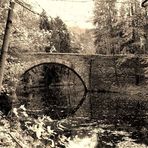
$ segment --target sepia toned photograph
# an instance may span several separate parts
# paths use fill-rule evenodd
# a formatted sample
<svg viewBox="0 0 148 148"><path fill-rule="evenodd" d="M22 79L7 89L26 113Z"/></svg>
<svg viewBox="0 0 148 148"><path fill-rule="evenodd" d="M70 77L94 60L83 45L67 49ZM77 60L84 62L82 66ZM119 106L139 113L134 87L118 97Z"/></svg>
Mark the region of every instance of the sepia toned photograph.
<svg viewBox="0 0 148 148"><path fill-rule="evenodd" d="M148 0L0 0L0 148L148 148Z"/></svg>

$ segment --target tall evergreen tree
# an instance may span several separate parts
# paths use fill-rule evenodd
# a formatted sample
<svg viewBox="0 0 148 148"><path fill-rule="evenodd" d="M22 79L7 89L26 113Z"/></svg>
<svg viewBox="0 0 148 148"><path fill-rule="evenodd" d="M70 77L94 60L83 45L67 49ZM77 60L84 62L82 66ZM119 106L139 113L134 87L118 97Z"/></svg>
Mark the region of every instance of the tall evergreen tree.
<svg viewBox="0 0 148 148"><path fill-rule="evenodd" d="M61 53L67 52L71 52L70 39L70 35L67 28L65 24L59 17L53 18L50 19L52 20L49 20L45 12L42 12L42 16L43 16L40 20L40 29L43 30L50 32L51 34L52 35L48 36L48 40L49 42L48 46L45 47L45 51L48 52L53 52L51 51L59 52L63 52Z"/></svg>
<svg viewBox="0 0 148 148"><path fill-rule="evenodd" d="M95 12L94 24L96 25L95 32L95 42L97 49L98 53L110 54L113 53L146 53L147 51L147 42L148 38L147 36L148 32L147 21L147 10L142 9L138 0L129 1L129 0L125 2L124 1L119 4L119 2L115 0L107 1L101 1L95 0L95 9L94 14Z"/></svg>
<svg viewBox="0 0 148 148"><path fill-rule="evenodd" d="M110 54L114 52L114 42L116 42L114 37L117 35L115 34L117 18L115 17L117 14L117 12L115 4L116 0L108 1L103 1L95 0L95 8L94 15L95 13L94 21L95 27L96 25L95 32L95 44L97 48L97 52L100 53L106 54Z"/></svg>
<svg viewBox="0 0 148 148"><path fill-rule="evenodd" d="M124 48L126 48L127 51L131 53L145 53L146 49L146 32L144 30L145 22L146 24L144 10L143 11L140 5L140 2L137 0L135 0L131 2L129 0L128 4L129 3L128 15L125 17L127 20L127 24L128 24L125 32L126 36L124 42L121 46L121 51Z"/></svg>

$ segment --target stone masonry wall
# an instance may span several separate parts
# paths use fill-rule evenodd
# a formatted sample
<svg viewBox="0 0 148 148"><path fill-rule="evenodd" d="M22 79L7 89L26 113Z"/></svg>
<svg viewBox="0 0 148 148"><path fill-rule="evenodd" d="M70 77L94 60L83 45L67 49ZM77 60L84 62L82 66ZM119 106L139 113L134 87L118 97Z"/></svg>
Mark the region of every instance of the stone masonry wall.
<svg viewBox="0 0 148 148"><path fill-rule="evenodd" d="M83 104L83 105L77 113L77 116L85 116L93 118L98 118L102 117L103 118L108 116L110 117L115 114L120 117L124 115L119 115L126 111L126 114L130 112L131 106L135 106L138 104L139 100L144 102L148 108L147 102L148 102L148 92L147 94L148 86L148 56L140 55L142 56L136 55L127 55L129 56L123 55L108 56L102 55L90 55L68 54L55 54L37 53L34 54L24 54L20 57L20 61L22 66L21 70L16 72L18 78L27 70L31 68L36 65L44 63L59 63L67 66L75 71L81 78L84 82L86 86L89 91L94 92L93 95L89 94ZM98 94L95 96L95 92ZM120 107L120 111L118 110ZM148 110L147 108L144 110ZM115 113L119 112L119 114Z"/></svg>

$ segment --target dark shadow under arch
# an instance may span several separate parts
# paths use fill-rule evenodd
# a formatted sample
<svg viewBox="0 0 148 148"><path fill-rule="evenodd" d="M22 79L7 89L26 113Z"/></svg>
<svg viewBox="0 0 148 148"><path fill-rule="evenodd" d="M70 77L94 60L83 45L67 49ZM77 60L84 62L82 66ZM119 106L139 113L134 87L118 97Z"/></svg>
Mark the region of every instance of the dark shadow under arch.
<svg viewBox="0 0 148 148"><path fill-rule="evenodd" d="M67 66L64 64L53 62L45 62L47 63L42 63L35 65L24 72L21 76L22 78L23 76L24 75L29 71L32 69L41 65L48 64L52 64L61 65L69 69L77 75L82 82L85 88L86 93L87 91L88 90L84 81L81 77L75 70L68 66Z"/></svg>
<svg viewBox="0 0 148 148"><path fill-rule="evenodd" d="M50 62L46 62L48 63L42 63L34 66L30 68L21 75L20 79L20 83L18 85L19 89L20 87L24 82L23 82L23 78L29 73L35 69L39 68L43 66L49 66L53 67L51 66L55 67L53 66L61 67L66 69L75 75L76 75L76 77L80 82L81 80L81 84L84 89L83 95L80 96L82 97L77 100L80 101L75 104L77 105L73 105L75 106L69 111L68 112L64 117L60 117L59 115L55 117L52 118L57 119L65 118L69 116L74 115L79 109L82 105L85 100L87 91L87 87L86 87L85 83L81 77L75 70L70 67L60 63ZM25 87L24 87L26 91L27 89L26 85ZM37 74L35 70L34 74ZM24 94L27 94L27 90ZM49 92L52 94L53 96L53 92ZM75 88L78 89L79 89L80 88ZM77 95L77 94L78 93L74 94ZM48 113L48 108L47 111ZM76 90L78 91L80 90ZM56 96L56 93L55 94Z"/></svg>

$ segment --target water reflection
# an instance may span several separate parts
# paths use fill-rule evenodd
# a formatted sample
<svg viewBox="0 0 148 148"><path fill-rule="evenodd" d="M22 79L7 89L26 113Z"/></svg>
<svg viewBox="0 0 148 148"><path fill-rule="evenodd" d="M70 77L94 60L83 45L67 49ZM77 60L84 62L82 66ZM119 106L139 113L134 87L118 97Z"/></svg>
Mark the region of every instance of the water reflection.
<svg viewBox="0 0 148 148"><path fill-rule="evenodd" d="M26 108L32 112L34 111L37 112L48 115L52 118L55 119L59 119L64 118L75 113L83 103L85 99L86 93L86 89L84 84L80 77L71 69L63 65L52 63L48 64L44 64L36 66L26 72L22 77L18 88L17 89L17 95L19 99L21 104L25 104Z"/></svg>
<svg viewBox="0 0 148 148"><path fill-rule="evenodd" d="M67 67L63 65L55 64L44 64L34 67L26 72L22 77L17 89L17 95L21 104L25 104L26 108L30 110L30 114L43 114L48 115L53 119L60 119L68 117L75 113L78 117L81 116L85 116L90 117L89 120L81 124L82 121L84 121L82 117L78 123L78 119L72 118L71 124L69 120L68 120L67 124L71 126L75 125L80 131L82 136L82 127L84 127L84 133L86 136L86 127L90 127L94 120L96 124L90 130L97 129L98 142L98 147L113 147L123 140L124 137L134 139L136 142L143 143L148 146L148 100L140 97L135 98L126 94L104 92L96 93L86 93L85 85L79 76L73 71ZM126 136L122 135L123 131L129 134ZM101 134L100 132L100 125L107 125L101 128ZM110 146L106 145L106 143L111 143ZM73 135L76 135L71 131L69 132ZM117 130L119 133L121 130L121 133L117 134ZM72 129L73 127L67 128Z"/></svg>

